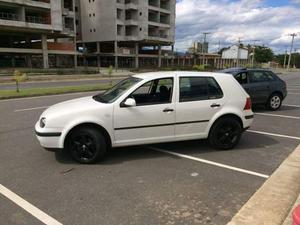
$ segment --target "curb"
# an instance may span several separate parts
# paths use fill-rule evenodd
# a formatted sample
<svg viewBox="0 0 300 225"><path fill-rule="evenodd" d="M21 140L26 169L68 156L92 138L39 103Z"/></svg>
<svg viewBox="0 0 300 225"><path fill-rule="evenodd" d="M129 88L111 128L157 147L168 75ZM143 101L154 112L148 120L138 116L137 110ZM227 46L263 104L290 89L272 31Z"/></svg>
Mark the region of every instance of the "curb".
<svg viewBox="0 0 300 225"><path fill-rule="evenodd" d="M286 219L300 193L300 144L288 157L261 187L257 191L231 220L227 225L281 225Z"/></svg>
<svg viewBox="0 0 300 225"><path fill-rule="evenodd" d="M292 216L293 211L299 204L300 206L300 196L299 194L298 198L293 206L290 211L289 214L282 225L291 225L293 221Z"/></svg>

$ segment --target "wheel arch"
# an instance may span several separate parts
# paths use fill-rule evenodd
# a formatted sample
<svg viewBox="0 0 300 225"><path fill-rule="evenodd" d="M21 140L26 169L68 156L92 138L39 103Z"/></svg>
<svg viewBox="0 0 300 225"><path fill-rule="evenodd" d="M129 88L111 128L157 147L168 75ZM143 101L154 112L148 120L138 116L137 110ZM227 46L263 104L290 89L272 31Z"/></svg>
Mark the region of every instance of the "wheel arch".
<svg viewBox="0 0 300 225"><path fill-rule="evenodd" d="M80 123L76 125L75 125L67 131L62 141L62 145L64 149L65 147L67 142L69 137L70 137L71 133L77 129L83 127L91 127L96 129L100 131L104 135L106 142L109 147L109 149L112 145L112 140L108 131L102 126L96 123L92 122L82 122L84 123Z"/></svg>
<svg viewBox="0 0 300 225"><path fill-rule="evenodd" d="M279 94L283 100L283 93L281 91L277 90L275 91L274 91L269 95L268 100L269 102L269 98L270 99L272 95L277 94Z"/></svg>
<svg viewBox="0 0 300 225"><path fill-rule="evenodd" d="M222 119L227 118L233 118L237 120L240 123L242 130L244 126L243 124L244 124L240 116L236 114L232 113L226 113L224 114L223 114L218 117L213 121L209 127L208 134L209 137L212 128L216 122Z"/></svg>

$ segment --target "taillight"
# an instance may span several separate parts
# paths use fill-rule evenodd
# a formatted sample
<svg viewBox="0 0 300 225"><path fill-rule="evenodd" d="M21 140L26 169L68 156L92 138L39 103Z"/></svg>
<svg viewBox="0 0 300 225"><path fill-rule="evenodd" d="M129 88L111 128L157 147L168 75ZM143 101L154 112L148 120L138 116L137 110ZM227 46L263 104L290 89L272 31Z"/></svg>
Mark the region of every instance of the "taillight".
<svg viewBox="0 0 300 225"><path fill-rule="evenodd" d="M246 99L246 103L244 109L245 110L251 110L252 105L251 98L250 97Z"/></svg>

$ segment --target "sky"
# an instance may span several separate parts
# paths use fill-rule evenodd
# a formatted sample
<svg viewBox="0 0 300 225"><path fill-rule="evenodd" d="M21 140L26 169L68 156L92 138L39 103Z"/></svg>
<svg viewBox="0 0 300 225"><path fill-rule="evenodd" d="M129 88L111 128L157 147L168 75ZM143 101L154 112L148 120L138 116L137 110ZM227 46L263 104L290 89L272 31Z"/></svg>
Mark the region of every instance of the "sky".
<svg viewBox="0 0 300 225"><path fill-rule="evenodd" d="M210 52L216 51L220 48L227 47L238 42L239 38L243 44L253 44L255 39L257 45L264 45L272 48L275 53L281 53L290 48L291 42L291 33L299 33L295 40L295 47L300 53L300 0L177 0L176 9L176 36L175 49L178 51L185 51L195 41L203 41L203 32L210 32L207 38L210 44Z"/></svg>

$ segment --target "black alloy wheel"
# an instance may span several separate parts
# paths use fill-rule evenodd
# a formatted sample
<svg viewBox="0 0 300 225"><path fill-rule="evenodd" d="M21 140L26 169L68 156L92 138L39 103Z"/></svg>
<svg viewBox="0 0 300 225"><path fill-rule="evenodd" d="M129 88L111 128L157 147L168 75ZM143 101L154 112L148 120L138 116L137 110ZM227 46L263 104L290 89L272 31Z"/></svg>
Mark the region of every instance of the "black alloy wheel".
<svg viewBox="0 0 300 225"><path fill-rule="evenodd" d="M95 162L105 155L106 151L106 146L105 139L102 133L96 129L88 127L83 127L76 130L71 134L69 139L68 142L68 147L67 147L70 152L73 159L80 163L85 164L90 164Z"/></svg>
<svg viewBox="0 0 300 225"><path fill-rule="evenodd" d="M226 150L234 148L238 143L241 137L242 133L242 128L240 122L238 121L234 118L229 117L227 118L222 118L216 121L214 125L212 126L211 131L209 137L209 141L212 146L216 148Z"/></svg>

